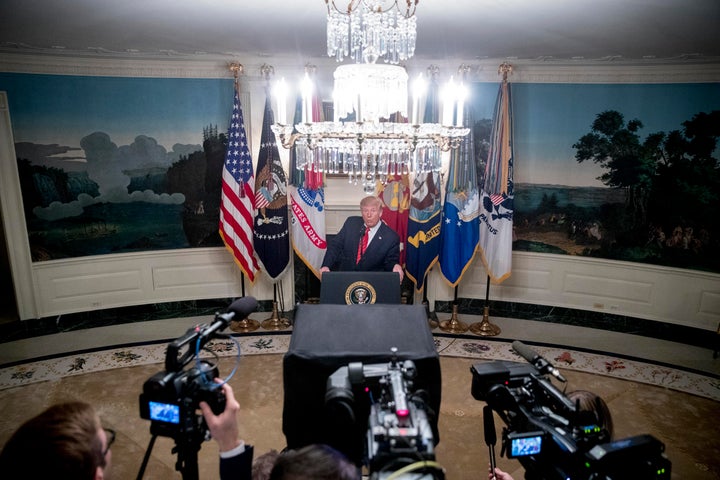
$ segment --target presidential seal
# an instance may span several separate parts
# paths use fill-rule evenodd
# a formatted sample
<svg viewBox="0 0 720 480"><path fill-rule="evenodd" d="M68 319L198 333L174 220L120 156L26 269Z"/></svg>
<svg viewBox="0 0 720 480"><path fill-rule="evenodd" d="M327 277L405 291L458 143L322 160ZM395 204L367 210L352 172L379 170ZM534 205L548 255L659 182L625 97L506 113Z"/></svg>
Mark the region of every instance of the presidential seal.
<svg viewBox="0 0 720 480"><path fill-rule="evenodd" d="M376 292L373 286L366 282L362 281L358 281L349 285L345 293L345 298L346 304L375 304L377 297Z"/></svg>

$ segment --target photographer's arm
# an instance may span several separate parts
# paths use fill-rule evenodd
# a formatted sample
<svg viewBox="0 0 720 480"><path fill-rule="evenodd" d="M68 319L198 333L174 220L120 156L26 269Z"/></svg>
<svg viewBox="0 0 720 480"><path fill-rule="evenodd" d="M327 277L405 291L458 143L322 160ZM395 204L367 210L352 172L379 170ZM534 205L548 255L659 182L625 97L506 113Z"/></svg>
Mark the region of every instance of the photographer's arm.
<svg viewBox="0 0 720 480"><path fill-rule="evenodd" d="M239 437L239 430L237 420L240 406L234 395L232 388L227 383L221 387L226 398L226 408L220 415L215 415L206 402L200 402L200 407L212 437L218 443L220 454L220 479L226 479L232 478L238 480L251 479L253 447L245 444Z"/></svg>

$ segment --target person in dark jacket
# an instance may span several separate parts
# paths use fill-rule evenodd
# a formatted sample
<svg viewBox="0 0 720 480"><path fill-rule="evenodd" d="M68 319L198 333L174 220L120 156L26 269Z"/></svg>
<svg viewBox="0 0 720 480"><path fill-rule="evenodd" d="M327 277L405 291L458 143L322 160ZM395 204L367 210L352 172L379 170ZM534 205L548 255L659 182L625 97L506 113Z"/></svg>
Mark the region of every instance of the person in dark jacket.
<svg viewBox="0 0 720 480"><path fill-rule="evenodd" d="M333 270L348 271L377 271L398 272L401 282L405 273L399 263L400 251L400 239L396 232L381 220L383 207L382 202L379 198L372 196L367 196L360 202L361 216L352 216L347 218L342 228L329 244L320 271L325 272Z"/></svg>

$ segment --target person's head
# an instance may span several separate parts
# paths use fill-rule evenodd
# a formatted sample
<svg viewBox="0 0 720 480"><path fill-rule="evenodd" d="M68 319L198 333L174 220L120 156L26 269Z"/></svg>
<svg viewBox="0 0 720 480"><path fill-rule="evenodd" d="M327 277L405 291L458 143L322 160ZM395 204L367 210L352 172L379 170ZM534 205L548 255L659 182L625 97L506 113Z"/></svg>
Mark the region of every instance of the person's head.
<svg viewBox="0 0 720 480"><path fill-rule="evenodd" d="M606 429L611 439L614 437L614 430L612 418L608 407L605 401L597 395L591 392L583 390L576 390L567 394L568 398L577 405L579 411L592 413L594 420L597 425Z"/></svg>
<svg viewBox="0 0 720 480"><path fill-rule="evenodd" d="M103 430L98 416L89 404L82 402L69 402L55 405L21 425L8 441L0 454L0 472L7 478L70 480L94 480L106 478L105 471L111 460L110 445L114 439L114 432Z"/></svg>
<svg viewBox="0 0 720 480"><path fill-rule="evenodd" d="M371 228L378 224L381 218L383 205L381 200L377 197L373 196L367 196L362 199L360 203L361 214L367 227Z"/></svg>
<svg viewBox="0 0 720 480"><path fill-rule="evenodd" d="M295 450L290 450L282 453L277 459L268 480L360 480L360 474L358 468L341 453L326 445L314 444Z"/></svg>

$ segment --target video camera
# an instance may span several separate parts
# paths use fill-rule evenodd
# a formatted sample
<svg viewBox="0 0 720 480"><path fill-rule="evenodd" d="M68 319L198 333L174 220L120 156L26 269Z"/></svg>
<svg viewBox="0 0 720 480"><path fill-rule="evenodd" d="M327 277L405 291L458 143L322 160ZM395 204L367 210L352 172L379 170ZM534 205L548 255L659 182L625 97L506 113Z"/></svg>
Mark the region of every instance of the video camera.
<svg viewBox="0 0 720 480"><path fill-rule="evenodd" d="M184 457L197 452L201 443L209 438L209 432L203 416L198 411L200 401L206 401L216 415L224 412L226 400L220 385L213 380L219 376L217 365L199 358L199 354L210 340L221 336L221 332L236 315L242 319L257 308L257 301L252 297L243 297L233 302L228 308L228 312L223 314L216 313L214 323L198 325L187 330L185 334L168 345L165 360L165 370L155 374L145 381L142 392L139 397L140 417L151 421L150 431L153 436L163 436L175 439L179 456L178 463L178 470L188 469L192 479L197 476L195 459L194 464Z"/></svg>
<svg viewBox="0 0 720 480"><path fill-rule="evenodd" d="M363 463L367 465L370 479L384 479L394 474L393 478L412 479L427 478L444 479L444 473L440 465L435 462L433 429L428 418L427 396L424 391L413 391L413 380L417 373L413 360L398 361L397 348L392 348L392 360L386 364L376 364L364 365L360 362L353 362L336 370L328 379L325 398L326 410L334 412L335 418L342 416L351 419L351 423L358 423L355 418L365 418L357 412L363 408L355 403L356 398L369 405L366 428L365 458ZM405 472L423 472L400 477L396 475L401 469Z"/></svg>
<svg viewBox="0 0 720 480"><path fill-rule="evenodd" d="M617 480L670 479L671 463L664 453L664 444L650 435L641 435L611 442L609 432L597 423L594 413L583 411L549 380L550 375L565 381L561 374L546 360L522 343L515 341L512 348L531 364L506 361L488 361L475 364L470 368L473 376L471 392L475 400L485 401L500 417L507 426L503 428L501 453L520 461L526 472L526 479L540 479Z"/></svg>

